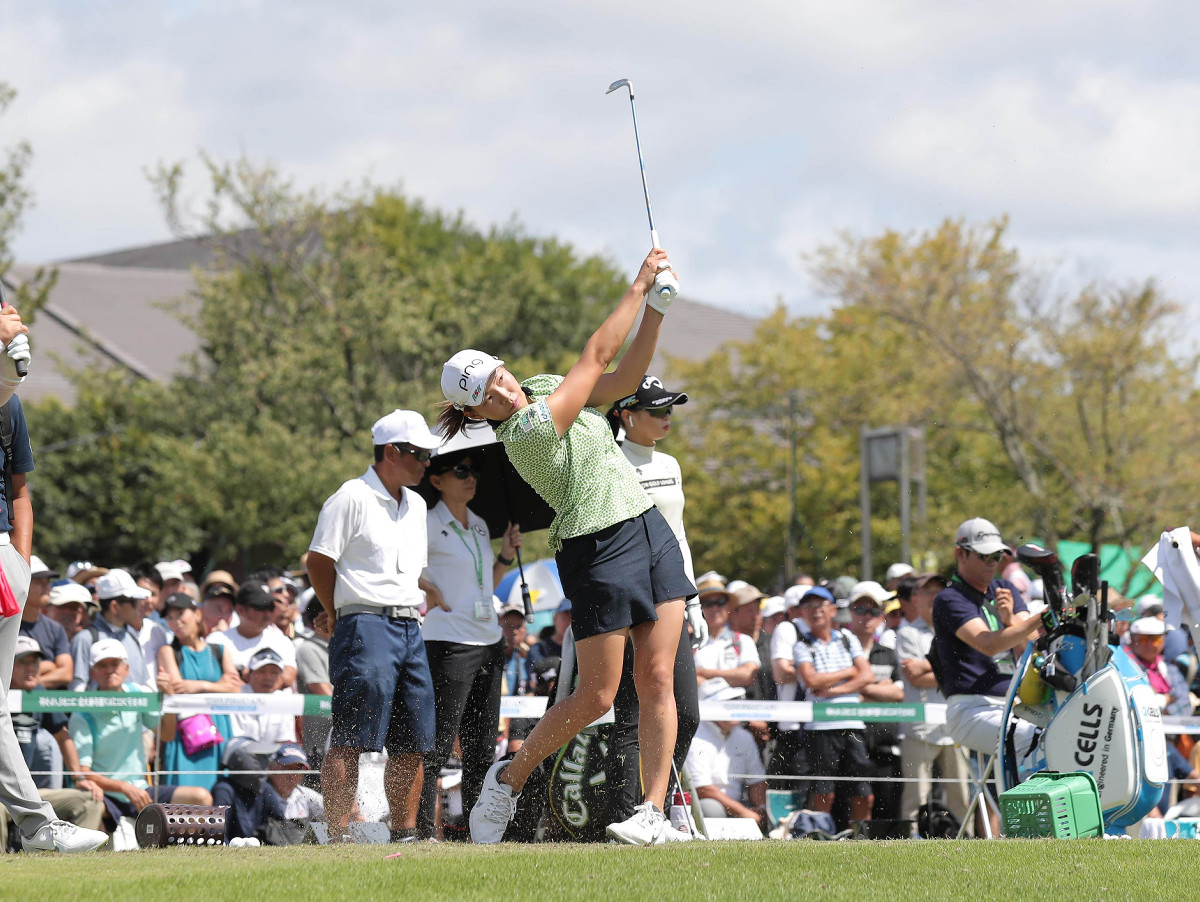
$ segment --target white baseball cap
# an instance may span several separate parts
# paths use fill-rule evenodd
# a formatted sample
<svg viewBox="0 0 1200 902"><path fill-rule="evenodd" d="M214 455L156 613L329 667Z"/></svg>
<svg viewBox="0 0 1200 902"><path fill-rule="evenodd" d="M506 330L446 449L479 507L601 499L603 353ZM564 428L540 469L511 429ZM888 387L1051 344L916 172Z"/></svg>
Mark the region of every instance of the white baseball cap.
<svg viewBox="0 0 1200 902"><path fill-rule="evenodd" d="M889 581L896 580L915 573L914 568L906 563L898 562L890 565L886 572L885 581Z"/></svg>
<svg viewBox="0 0 1200 902"><path fill-rule="evenodd" d="M433 450L439 447L443 440L431 432L423 416L416 411L396 409L391 413L379 419L372 427L372 443L376 446L397 443L406 443L422 449Z"/></svg>
<svg viewBox="0 0 1200 902"><path fill-rule="evenodd" d="M862 597L868 597L881 606L898 596L894 591L888 591L879 582L867 580L856 583L851 590L847 600L852 602Z"/></svg>
<svg viewBox="0 0 1200 902"><path fill-rule="evenodd" d="M1161 636L1165 634L1166 626L1164 621L1155 616L1141 617L1131 623L1130 632L1135 635L1140 635Z"/></svg>
<svg viewBox="0 0 1200 902"><path fill-rule="evenodd" d="M443 395L459 410L477 405L482 398L484 389L492 373L499 367L503 365L503 361L486 353L472 349L466 349L455 354L444 364L441 380Z"/></svg>
<svg viewBox="0 0 1200 902"><path fill-rule="evenodd" d="M155 567L161 579L165 582L173 579L182 581L183 577L183 572L175 561L161 561L156 564Z"/></svg>
<svg viewBox="0 0 1200 902"><path fill-rule="evenodd" d="M29 562L30 568L31 578L48 578L53 579L58 577L60 574L49 567L36 555L31 555Z"/></svg>
<svg viewBox="0 0 1200 902"><path fill-rule="evenodd" d="M955 539L956 546L964 547L983 555L988 555L1002 551L1011 551L1008 545L1003 542L998 528L991 522L983 518L973 518L962 523L958 528Z"/></svg>
<svg viewBox="0 0 1200 902"><path fill-rule="evenodd" d="M71 580L67 580L51 586L49 594L49 604L59 606L71 603L77 603L86 606L92 602L92 596L87 588Z"/></svg>
<svg viewBox="0 0 1200 902"><path fill-rule="evenodd" d="M113 638L105 638L97 641L91 647L91 659L93 664L110 659L118 659L128 662L128 653L121 641Z"/></svg>
<svg viewBox="0 0 1200 902"><path fill-rule="evenodd" d="M138 586L126 570L117 568L110 571L96 580L97 599L106 600L114 598L127 598L135 600L144 600L151 596L151 592Z"/></svg>
<svg viewBox="0 0 1200 902"><path fill-rule="evenodd" d="M16 644L13 659L15 661L29 654L37 654L43 659L47 658L38 641L31 636L27 635L19 635Z"/></svg>
<svg viewBox="0 0 1200 902"><path fill-rule="evenodd" d="M187 574L192 572L192 568L189 562L183 559L179 559L172 562L179 569L181 573Z"/></svg>
<svg viewBox="0 0 1200 902"><path fill-rule="evenodd" d="M705 680L699 687L699 696L703 700L727 701L746 697L746 692L744 688L731 686L724 677L713 677Z"/></svg>
<svg viewBox="0 0 1200 902"><path fill-rule="evenodd" d="M808 592L813 587L805 585L794 585L787 588L784 595L785 609L790 610L798 606L801 600Z"/></svg>
<svg viewBox="0 0 1200 902"><path fill-rule="evenodd" d="M786 611L786 606L785 599L781 596L771 596L763 601L761 607L761 613L764 619Z"/></svg>

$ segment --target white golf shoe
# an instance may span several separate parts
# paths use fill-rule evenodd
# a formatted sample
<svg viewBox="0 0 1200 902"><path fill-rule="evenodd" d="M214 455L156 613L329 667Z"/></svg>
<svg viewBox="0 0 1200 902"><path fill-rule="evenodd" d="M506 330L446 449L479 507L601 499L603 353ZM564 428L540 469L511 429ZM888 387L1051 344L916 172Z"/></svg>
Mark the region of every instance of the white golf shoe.
<svg viewBox="0 0 1200 902"><path fill-rule="evenodd" d="M52 851L68 854L93 851L102 847L109 839L107 833L79 827L66 821L56 819L40 828L31 838L22 837L22 847L25 852Z"/></svg>
<svg viewBox="0 0 1200 902"><path fill-rule="evenodd" d="M486 774L479 797L471 811L469 821L472 842L479 844L492 844L501 842L508 825L515 815L519 794L514 793L510 785L499 782L499 775L509 762L501 761L493 765Z"/></svg>
<svg viewBox="0 0 1200 902"><path fill-rule="evenodd" d="M678 830L669 822L660 809L651 802L645 802L635 808L634 814L628 819L622 822L609 825L606 829L607 836L622 843L645 846L690 841L693 837L688 833Z"/></svg>

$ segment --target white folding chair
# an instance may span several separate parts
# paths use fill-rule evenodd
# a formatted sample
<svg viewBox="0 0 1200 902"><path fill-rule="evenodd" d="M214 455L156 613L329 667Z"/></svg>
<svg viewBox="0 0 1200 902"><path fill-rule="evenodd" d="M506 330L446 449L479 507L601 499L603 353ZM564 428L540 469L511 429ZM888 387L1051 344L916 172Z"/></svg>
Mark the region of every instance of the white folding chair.
<svg viewBox="0 0 1200 902"><path fill-rule="evenodd" d="M997 752L986 756L957 745L958 753L966 755L971 776L971 786L967 809L958 833L957 838L962 840L977 810L980 811L985 838L994 838L991 827L990 811L994 811L998 819L1000 815L999 806L988 785L996 765Z"/></svg>

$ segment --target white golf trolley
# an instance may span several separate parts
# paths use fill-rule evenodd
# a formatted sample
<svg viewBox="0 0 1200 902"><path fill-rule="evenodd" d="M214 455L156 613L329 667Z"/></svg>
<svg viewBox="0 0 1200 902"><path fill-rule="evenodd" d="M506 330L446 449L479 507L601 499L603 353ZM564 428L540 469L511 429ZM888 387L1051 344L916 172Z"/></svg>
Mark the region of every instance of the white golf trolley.
<svg viewBox="0 0 1200 902"><path fill-rule="evenodd" d="M1057 555L1036 545L1022 545L1017 552L1018 559L1043 579L1047 609L1041 614L1046 632L1028 645L1019 662L1005 702L1003 728L997 750L996 774L1002 793L1042 772L1089 773L1096 780L1105 827L1126 827L1139 821L1155 806L1168 779L1165 737L1158 701L1142 671L1110 633L1107 584L1099 581L1099 559L1094 553L1078 558L1072 568L1072 592L1066 592ZM1042 730L1032 750L1017 748L1014 737L1020 719Z"/></svg>

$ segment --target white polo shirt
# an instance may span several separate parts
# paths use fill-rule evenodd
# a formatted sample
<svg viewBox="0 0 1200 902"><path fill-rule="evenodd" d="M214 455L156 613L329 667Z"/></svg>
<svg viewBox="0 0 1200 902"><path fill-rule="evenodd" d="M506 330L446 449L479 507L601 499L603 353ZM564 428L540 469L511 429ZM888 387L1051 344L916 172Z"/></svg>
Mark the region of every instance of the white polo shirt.
<svg viewBox="0 0 1200 902"><path fill-rule="evenodd" d="M468 526L464 527L440 500L427 514L428 562L424 576L438 587L450 611L430 607L421 631L425 640L442 641L481 646L501 641L502 635L493 601L493 556L486 522L468 509Z"/></svg>
<svg viewBox="0 0 1200 902"><path fill-rule="evenodd" d="M407 488L402 489L403 502L398 502L383 485L372 466L362 476L345 482L323 505L309 550L335 560L336 580L334 594L335 609L350 604L418 607L425 600L417 581L427 564L426 503L418 494Z"/></svg>
<svg viewBox="0 0 1200 902"><path fill-rule="evenodd" d="M689 580L695 584L692 559L684 528L683 515L685 503L680 466L674 457L649 447L643 446L626 439L621 446L623 454L634 468L643 489L663 516L677 539L684 559L685 572Z"/></svg>
<svg viewBox="0 0 1200 902"><path fill-rule="evenodd" d="M281 657L283 667L297 667L295 644L274 625L269 623L258 636L250 638L243 636L235 626L226 631L216 632L205 638L208 643L229 647L236 668L240 670L247 666L251 657L260 650L267 648L274 650Z"/></svg>
<svg viewBox="0 0 1200 902"><path fill-rule="evenodd" d="M756 644L749 635L736 632L726 626L719 635L710 638L695 651L695 667L713 670L734 670L749 662L761 666L761 661Z"/></svg>
<svg viewBox="0 0 1200 902"><path fill-rule="evenodd" d="M752 735L742 726L734 726L727 738L714 722L701 722L689 748L685 765L694 787L698 788L708 785L714 785L734 799L742 802L744 787L765 781L765 770L757 745Z"/></svg>

